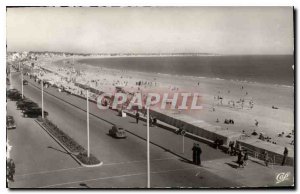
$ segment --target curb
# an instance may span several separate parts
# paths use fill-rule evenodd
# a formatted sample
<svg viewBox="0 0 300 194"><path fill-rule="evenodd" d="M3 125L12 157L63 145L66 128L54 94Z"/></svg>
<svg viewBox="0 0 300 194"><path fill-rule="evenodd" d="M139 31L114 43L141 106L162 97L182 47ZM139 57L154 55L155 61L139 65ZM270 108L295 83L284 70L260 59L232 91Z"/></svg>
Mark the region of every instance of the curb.
<svg viewBox="0 0 300 194"><path fill-rule="evenodd" d="M87 167L98 167L102 165L103 163L101 160L99 164L96 164L90 165L82 163L73 153L72 155L72 152L65 146L53 135L49 132L47 128L42 125L41 122L37 121L37 119L34 119L35 122L42 128L62 147L76 162L82 166Z"/></svg>

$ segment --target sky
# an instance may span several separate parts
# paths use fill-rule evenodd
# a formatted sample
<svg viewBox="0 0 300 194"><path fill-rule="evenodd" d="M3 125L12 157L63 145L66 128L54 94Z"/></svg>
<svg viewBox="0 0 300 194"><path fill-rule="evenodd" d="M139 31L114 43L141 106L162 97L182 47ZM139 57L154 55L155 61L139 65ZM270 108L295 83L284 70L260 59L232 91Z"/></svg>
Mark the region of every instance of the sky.
<svg viewBox="0 0 300 194"><path fill-rule="evenodd" d="M235 54L239 55L256 54L293 54L293 44L294 40L293 29L293 7L287 7L99 7L95 8L89 7L70 7L66 8L56 7L48 7L26 8L7 8L6 30L8 51L52 51L86 53L183 53L192 53Z"/></svg>

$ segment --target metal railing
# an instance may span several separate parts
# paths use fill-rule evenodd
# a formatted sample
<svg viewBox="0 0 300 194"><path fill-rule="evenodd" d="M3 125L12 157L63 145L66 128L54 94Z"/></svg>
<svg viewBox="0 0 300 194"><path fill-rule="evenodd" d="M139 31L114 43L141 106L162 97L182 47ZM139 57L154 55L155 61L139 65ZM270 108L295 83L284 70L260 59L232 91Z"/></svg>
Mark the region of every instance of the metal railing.
<svg viewBox="0 0 300 194"><path fill-rule="evenodd" d="M266 159L266 154L262 153L260 153L244 146L241 146L242 150L247 150L248 155L258 160L263 161L265 165L271 165L271 166L273 169L275 164L276 166L276 156L273 154L272 156L268 156L270 155L267 150L266 152L267 152L268 159L267 157L268 161Z"/></svg>

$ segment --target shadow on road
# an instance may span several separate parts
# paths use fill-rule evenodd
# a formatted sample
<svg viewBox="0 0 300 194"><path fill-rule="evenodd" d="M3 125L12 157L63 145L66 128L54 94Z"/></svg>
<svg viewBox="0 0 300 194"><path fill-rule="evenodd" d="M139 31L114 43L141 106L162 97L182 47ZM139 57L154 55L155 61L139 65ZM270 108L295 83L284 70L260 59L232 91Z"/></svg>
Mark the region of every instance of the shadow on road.
<svg viewBox="0 0 300 194"><path fill-rule="evenodd" d="M189 160L183 158L179 158L179 161L181 161L185 163L192 164L193 164L193 162Z"/></svg>
<svg viewBox="0 0 300 194"><path fill-rule="evenodd" d="M70 155L71 155L71 154L65 151L55 148L51 147L53 146L49 146L46 148L52 149L65 154Z"/></svg>
<svg viewBox="0 0 300 194"><path fill-rule="evenodd" d="M226 162L225 164L226 164L231 167L235 169L239 168L238 167L238 165Z"/></svg>
<svg viewBox="0 0 300 194"><path fill-rule="evenodd" d="M87 188L92 188L90 187L85 183L80 183L79 185L82 187Z"/></svg>

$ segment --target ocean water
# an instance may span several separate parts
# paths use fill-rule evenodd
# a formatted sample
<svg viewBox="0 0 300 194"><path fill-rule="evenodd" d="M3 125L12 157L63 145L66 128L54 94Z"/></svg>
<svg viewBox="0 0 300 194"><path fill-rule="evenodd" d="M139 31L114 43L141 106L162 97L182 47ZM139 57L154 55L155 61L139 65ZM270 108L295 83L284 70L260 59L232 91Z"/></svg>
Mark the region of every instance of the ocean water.
<svg viewBox="0 0 300 194"><path fill-rule="evenodd" d="M285 85L292 86L294 82L294 74L292 66L294 63L293 55L253 55L249 56L183 56L161 57L131 57L109 58L92 58L79 60L79 62L95 66L122 70L126 70L146 72L189 76L204 77L232 80L255 82L273 84Z"/></svg>

